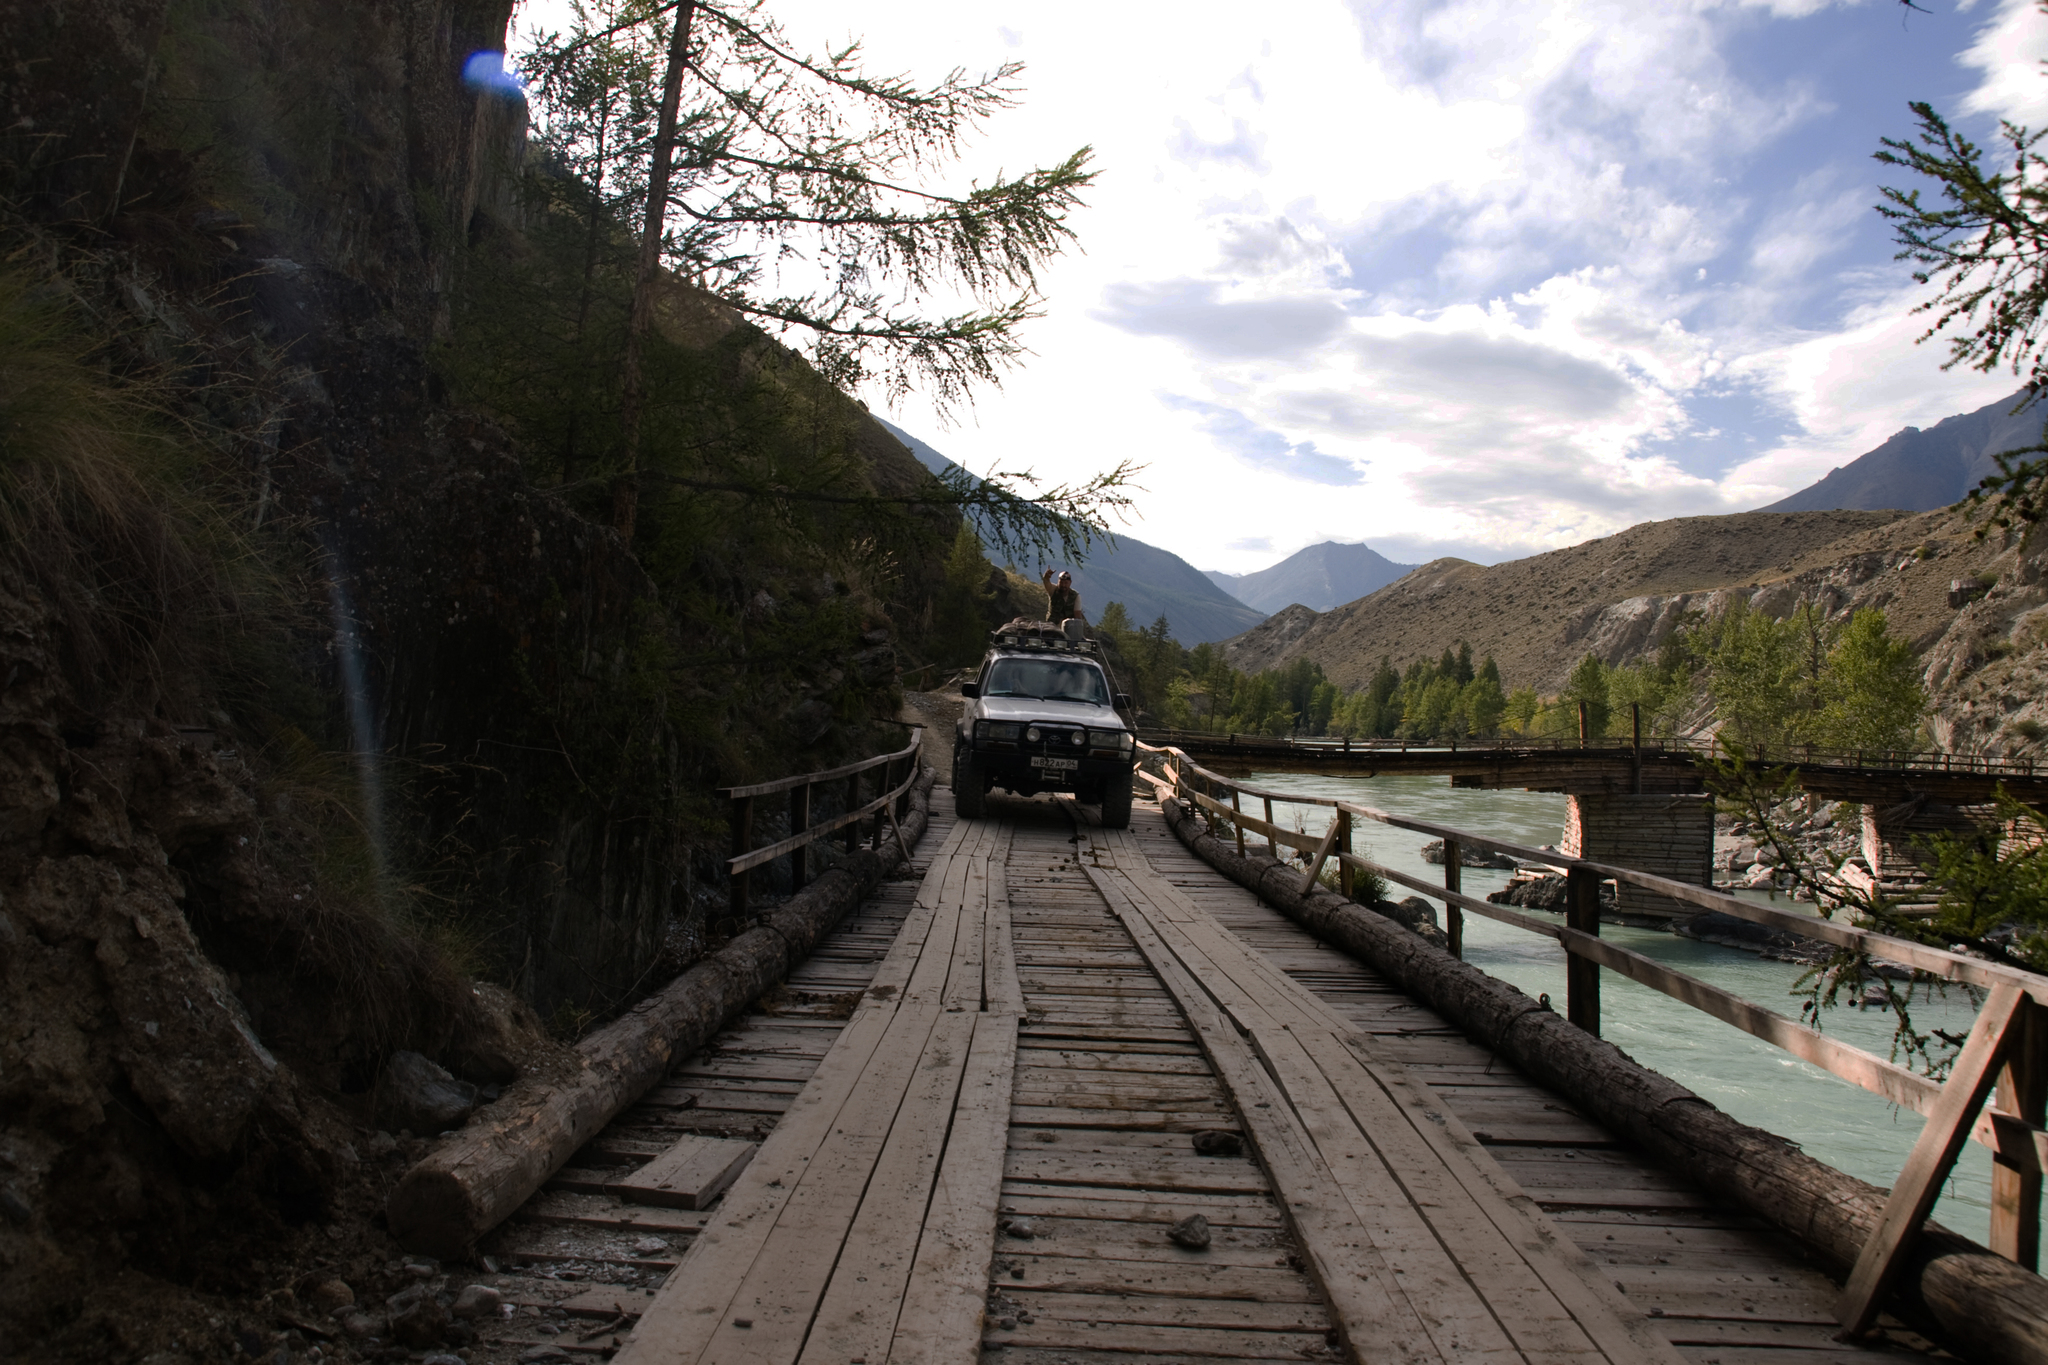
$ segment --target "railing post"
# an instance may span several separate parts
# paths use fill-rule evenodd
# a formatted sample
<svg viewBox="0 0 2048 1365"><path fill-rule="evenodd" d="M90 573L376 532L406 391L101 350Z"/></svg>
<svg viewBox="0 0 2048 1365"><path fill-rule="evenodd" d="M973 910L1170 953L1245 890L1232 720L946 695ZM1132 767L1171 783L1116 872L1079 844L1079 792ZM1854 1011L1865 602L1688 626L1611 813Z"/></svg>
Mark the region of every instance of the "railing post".
<svg viewBox="0 0 2048 1365"><path fill-rule="evenodd" d="M1574 1025L1595 1036L1600 1033L1600 969L1596 961L1568 952L1566 957L1567 977L1567 1019ZM1588 868L1572 865L1567 876L1567 927L1594 936L1599 936L1599 904L1600 878Z"/></svg>
<svg viewBox="0 0 2048 1365"><path fill-rule="evenodd" d="M845 851L850 854L857 850L861 841L862 828L864 821L856 819L849 822L845 828L844 841ZM857 772L848 779L846 811L850 813L860 806L861 775Z"/></svg>
<svg viewBox="0 0 2048 1365"><path fill-rule="evenodd" d="M2039 1270L2043 1178L2037 1166L2021 1166L1994 1154L1989 1249L2031 1271ZM2037 1126L2048 1120L2048 1010L2030 1000L2023 1003L2016 1033L2008 1044L2005 1063L1997 1083L1996 1108Z"/></svg>
<svg viewBox="0 0 2048 1365"><path fill-rule="evenodd" d="M1269 829L1267 835L1267 844L1269 856L1277 860L1279 856L1278 845L1270 828L1274 823L1274 811L1272 799L1269 797L1264 799L1264 816Z"/></svg>
<svg viewBox="0 0 2048 1365"><path fill-rule="evenodd" d="M810 828L811 785L807 783L791 789L789 805L789 831L792 837L802 834ZM809 845L804 843L790 853L791 890L792 894L803 889L808 880Z"/></svg>
<svg viewBox="0 0 2048 1365"><path fill-rule="evenodd" d="M1337 847L1343 855L1353 854L1352 821L1350 812L1340 809L1337 813L1339 823L1339 837ZM1340 858L1338 875L1340 891L1346 900L1354 900L1355 880L1355 870Z"/></svg>
<svg viewBox="0 0 2048 1365"><path fill-rule="evenodd" d="M1462 845L1457 839L1446 838L1444 842L1444 886L1448 892L1462 893ZM1455 957L1462 958L1463 912L1461 908L1446 901L1446 929L1450 952Z"/></svg>
<svg viewBox="0 0 2048 1365"><path fill-rule="evenodd" d="M737 859L751 851L753 797L740 797L733 800L729 815L730 820L732 856ZM750 869L731 873L729 894L731 914L737 919L744 919L747 912Z"/></svg>
<svg viewBox="0 0 2048 1365"><path fill-rule="evenodd" d="M1243 828L1241 820L1233 820L1233 827L1237 849L1237 855L1241 860L1246 854ZM1239 791L1233 786L1231 793L1231 801L1233 812L1241 816L1241 803Z"/></svg>
<svg viewBox="0 0 2048 1365"><path fill-rule="evenodd" d="M1640 707L1640 703L1631 703L1633 769L1632 778L1632 789L1634 794L1641 795L1643 790L1642 741Z"/></svg>

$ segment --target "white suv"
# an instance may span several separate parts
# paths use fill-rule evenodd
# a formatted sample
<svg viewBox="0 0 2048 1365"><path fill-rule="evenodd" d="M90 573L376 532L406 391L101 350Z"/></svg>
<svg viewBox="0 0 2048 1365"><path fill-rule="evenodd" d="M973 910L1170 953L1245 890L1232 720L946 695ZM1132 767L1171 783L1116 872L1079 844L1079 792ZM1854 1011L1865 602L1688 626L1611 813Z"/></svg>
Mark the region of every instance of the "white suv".
<svg viewBox="0 0 2048 1365"><path fill-rule="evenodd" d="M1129 710L1129 697L1114 691L1094 641L1070 639L1053 624L1016 622L996 632L976 680L960 687L966 701L956 737L952 785L957 815L967 819L984 815L986 793L995 786L1026 796L1045 790L1072 791L1080 801L1100 805L1104 827L1126 828L1130 818L1136 739L1118 710Z"/></svg>

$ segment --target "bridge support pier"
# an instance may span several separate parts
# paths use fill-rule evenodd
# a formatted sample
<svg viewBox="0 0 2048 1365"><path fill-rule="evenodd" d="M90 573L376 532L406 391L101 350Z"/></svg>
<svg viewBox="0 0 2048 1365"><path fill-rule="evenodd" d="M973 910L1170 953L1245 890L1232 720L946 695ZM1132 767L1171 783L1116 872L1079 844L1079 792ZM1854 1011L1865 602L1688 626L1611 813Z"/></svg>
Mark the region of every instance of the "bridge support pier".
<svg viewBox="0 0 2048 1365"><path fill-rule="evenodd" d="M1861 853L1877 880L1891 894L1907 894L1926 884L1927 873L1922 865L1922 845L1938 832L1969 836L1980 829L1979 815L1986 824L1993 818L1989 809L1953 806L1915 797L1893 806L1863 805Z"/></svg>
<svg viewBox="0 0 2048 1365"><path fill-rule="evenodd" d="M1560 849L1565 855L1618 865L1702 886L1710 885L1714 832L1712 797L1682 794L1585 794L1569 796L1566 827ZM1698 911L1677 901L1624 884L1615 910L1622 915L1668 918L1691 916Z"/></svg>

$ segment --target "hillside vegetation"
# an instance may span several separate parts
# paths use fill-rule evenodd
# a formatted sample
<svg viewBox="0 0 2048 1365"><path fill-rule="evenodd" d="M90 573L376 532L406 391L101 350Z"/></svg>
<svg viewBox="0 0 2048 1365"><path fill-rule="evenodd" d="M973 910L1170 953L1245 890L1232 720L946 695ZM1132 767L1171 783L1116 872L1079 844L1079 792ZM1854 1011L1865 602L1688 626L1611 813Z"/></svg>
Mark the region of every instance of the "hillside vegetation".
<svg viewBox="0 0 2048 1365"><path fill-rule="evenodd" d="M1894 512L1830 512L1683 518L1645 524L1574 546L1488 567L1453 558L1431 561L1383 589L1304 622L1298 613L1286 622L1276 619L1224 644L1224 656L1236 667L1256 672L1299 658L1315 659L1343 688L1362 686L1385 654L1397 669L1457 647L1461 639L1496 658L1505 677L1550 693L1562 687L1606 611L1624 602L1666 601L1728 587L1753 587L1791 575L1821 547L1889 526L1907 515ZM1669 631L1652 622L1641 640L1628 640L1608 661L1621 662Z"/></svg>
<svg viewBox="0 0 2048 1365"><path fill-rule="evenodd" d="M1858 610L1882 610L1890 633L1912 648L1930 704L1925 738L1943 747L1992 752L2033 752L2048 729L2048 637L2043 547L2024 552L2000 532L1977 540L1978 525L1957 511L1754 513L1650 523L1577 546L1495 566L1448 559L1429 564L1373 595L1323 614L1292 608L1221 647L1221 660L1247 675L1312 664L1347 694L1369 687L1384 659L1400 674L1465 645L1496 660L1506 687L1549 698L1563 695L1588 657L1608 668L1651 665L1689 622L1720 619L1737 609L1779 622L1810 606L1821 629L1840 630ZM1708 724L1711 713L1700 709L1689 723Z"/></svg>

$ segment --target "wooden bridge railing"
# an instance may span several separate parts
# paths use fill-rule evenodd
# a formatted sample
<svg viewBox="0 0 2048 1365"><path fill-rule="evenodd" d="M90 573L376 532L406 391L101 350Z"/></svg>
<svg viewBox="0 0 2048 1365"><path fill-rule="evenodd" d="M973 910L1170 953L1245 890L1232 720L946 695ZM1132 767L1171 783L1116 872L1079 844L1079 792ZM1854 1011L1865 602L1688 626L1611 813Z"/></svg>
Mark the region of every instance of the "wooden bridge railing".
<svg viewBox="0 0 2048 1365"><path fill-rule="evenodd" d="M1458 741L1428 741L1339 737L1309 738L1204 731L1146 730L1140 738L1161 747L1214 746L1242 747L1253 752L1266 748L1283 748L1306 755L1499 751L1538 753L1580 751L1626 756L1636 754L1717 757L1725 752L1717 739L1701 741L1681 737L1601 738L1504 736ZM1803 744L1759 747L1746 753L1748 760L1761 766L1803 764L1834 767L2035 777L2048 768L2034 759L1934 751L1876 750L1838 750Z"/></svg>
<svg viewBox="0 0 2048 1365"><path fill-rule="evenodd" d="M869 821L883 812L900 844L902 837L899 822L907 810L910 789L918 777L923 727L916 727L906 748L836 768L747 785L719 789L717 793L730 801L731 856L728 860L731 911L737 917L746 914L751 870L786 855L791 858L791 890L798 890L808 881L808 845L841 831L849 853L865 839ZM789 836L759 849L752 846L755 799L785 792L789 793ZM811 813L813 792L821 785L843 781L847 785L843 813L813 824ZM880 768L879 793L863 802L862 792L866 775ZM879 840L880 821L873 826Z"/></svg>
<svg viewBox="0 0 2048 1365"><path fill-rule="evenodd" d="M1211 826L1229 824L1242 855L1247 831L1262 836L1274 857L1281 846L1300 852L1309 864L1300 889L1307 895L1333 857L1347 898L1356 872L1372 873L1445 902L1450 950L1463 957L1463 913L1469 912L1558 941L1567 955L1567 1019L1596 1036L1600 1030L1599 971L1602 966L1765 1040L1812 1064L1925 1116L1927 1121L1889 1197L1883 1223L1865 1246L1837 1310L1851 1334L1866 1331L1904 1251L1928 1215L1965 1141L1976 1139L1995 1153L1991 1250L2038 1272L2042 1177L2048 1158L2048 977L1897 938L1782 910L1648 873L1527 847L1330 798L1260 789L1202 767L1179 748L1139 743L1142 758L1163 768L1163 776L1140 768L1139 777L1204 813ZM1989 993L1945 1082L1928 1078L1600 937L1599 890L1607 880L1627 882L1679 901L1877 957ZM1466 895L1460 890L1462 850L1470 847L1567 870L1567 911L1562 926ZM1361 819L1444 839L1444 885L1439 886L1360 856L1351 847L1354 822ZM1326 807L1332 816L1320 837L1275 822L1274 803ZM1263 802L1263 818L1243 811L1246 796ZM1985 1103L1995 1084L1999 1108Z"/></svg>

